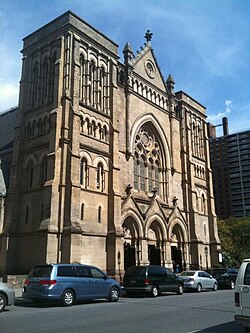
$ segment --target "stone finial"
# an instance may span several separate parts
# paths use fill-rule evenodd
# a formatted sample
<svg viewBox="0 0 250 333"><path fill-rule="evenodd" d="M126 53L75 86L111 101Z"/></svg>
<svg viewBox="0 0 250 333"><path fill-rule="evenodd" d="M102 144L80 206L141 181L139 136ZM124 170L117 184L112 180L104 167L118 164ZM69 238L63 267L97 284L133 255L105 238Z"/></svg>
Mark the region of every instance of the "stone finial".
<svg viewBox="0 0 250 333"><path fill-rule="evenodd" d="M153 33L149 32L151 31L149 30L148 29L145 35L145 38L147 42L147 43L151 42Z"/></svg>
<svg viewBox="0 0 250 333"><path fill-rule="evenodd" d="M174 195L172 202L175 207L177 204L178 198L175 196Z"/></svg>

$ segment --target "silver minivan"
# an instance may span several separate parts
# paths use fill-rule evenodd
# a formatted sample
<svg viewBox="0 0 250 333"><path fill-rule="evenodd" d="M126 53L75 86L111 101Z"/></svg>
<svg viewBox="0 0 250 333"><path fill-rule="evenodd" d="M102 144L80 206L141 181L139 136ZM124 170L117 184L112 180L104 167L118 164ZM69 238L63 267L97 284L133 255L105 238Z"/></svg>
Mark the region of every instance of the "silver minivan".
<svg viewBox="0 0 250 333"><path fill-rule="evenodd" d="M235 321L245 327L245 329L246 333L250 333L250 258L243 260L243 261L239 270L238 275L236 280L235 295L235 308L236 306L235 315Z"/></svg>

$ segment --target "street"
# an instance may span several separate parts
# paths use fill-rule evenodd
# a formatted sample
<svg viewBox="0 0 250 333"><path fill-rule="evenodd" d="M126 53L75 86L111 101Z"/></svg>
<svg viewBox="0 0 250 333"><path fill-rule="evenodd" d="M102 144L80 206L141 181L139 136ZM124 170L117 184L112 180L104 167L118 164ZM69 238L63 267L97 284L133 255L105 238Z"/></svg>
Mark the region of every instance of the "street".
<svg viewBox="0 0 250 333"><path fill-rule="evenodd" d="M150 332L159 333L239 333L243 333L244 329L234 323L234 291L230 290L219 290L215 292L210 291L198 293L185 292L182 296L171 294L166 294L157 298L143 297L137 297L129 298L125 296L120 298L118 303L111 303L106 300L87 302L66 308L58 304L37 305L31 301L24 300L20 298L16 299L15 306L6 308L4 312L0 314L0 333L38 333L43 332L50 333L65 332L78 333L83 332L90 333L94 332L109 333L115 332L124 333Z"/></svg>

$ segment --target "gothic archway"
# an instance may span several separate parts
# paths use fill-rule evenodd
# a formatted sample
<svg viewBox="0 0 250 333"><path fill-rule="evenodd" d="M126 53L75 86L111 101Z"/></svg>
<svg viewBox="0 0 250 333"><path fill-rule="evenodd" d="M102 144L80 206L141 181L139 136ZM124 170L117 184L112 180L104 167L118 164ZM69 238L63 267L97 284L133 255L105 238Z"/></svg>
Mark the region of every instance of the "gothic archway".
<svg viewBox="0 0 250 333"><path fill-rule="evenodd" d="M186 256L185 239L182 228L181 227L177 222L173 227L170 238L171 246L171 257L173 265L173 270L177 273L178 273L186 269Z"/></svg>
<svg viewBox="0 0 250 333"><path fill-rule="evenodd" d="M123 227L124 237L124 268L125 272L129 267L136 265L139 261L139 256L138 258L139 252L139 230L135 220L130 216L125 219L125 220L122 226Z"/></svg>
<svg viewBox="0 0 250 333"><path fill-rule="evenodd" d="M150 264L155 265L164 265L165 263L165 248L163 238L164 240L164 234L162 225L157 220L153 220L148 229L147 232L148 260Z"/></svg>

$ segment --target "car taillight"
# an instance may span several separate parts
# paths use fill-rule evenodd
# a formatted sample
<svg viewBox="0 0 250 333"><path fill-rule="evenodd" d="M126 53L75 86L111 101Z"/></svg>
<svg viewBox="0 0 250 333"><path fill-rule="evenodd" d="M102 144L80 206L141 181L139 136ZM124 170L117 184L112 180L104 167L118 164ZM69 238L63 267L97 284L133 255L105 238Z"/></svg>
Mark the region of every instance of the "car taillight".
<svg viewBox="0 0 250 333"><path fill-rule="evenodd" d="M190 279L187 281L192 282L194 281L194 278L188 278Z"/></svg>
<svg viewBox="0 0 250 333"><path fill-rule="evenodd" d="M237 292L235 292L235 306L238 307L240 306L240 294Z"/></svg>
<svg viewBox="0 0 250 333"><path fill-rule="evenodd" d="M40 279L39 284L44 285L54 285L58 282L55 280L41 280Z"/></svg>
<svg viewBox="0 0 250 333"><path fill-rule="evenodd" d="M27 277L24 281L23 285L26 286L30 284L30 282L28 278Z"/></svg>
<svg viewBox="0 0 250 333"><path fill-rule="evenodd" d="M144 284L146 285L150 284L150 280L148 279L144 279Z"/></svg>

